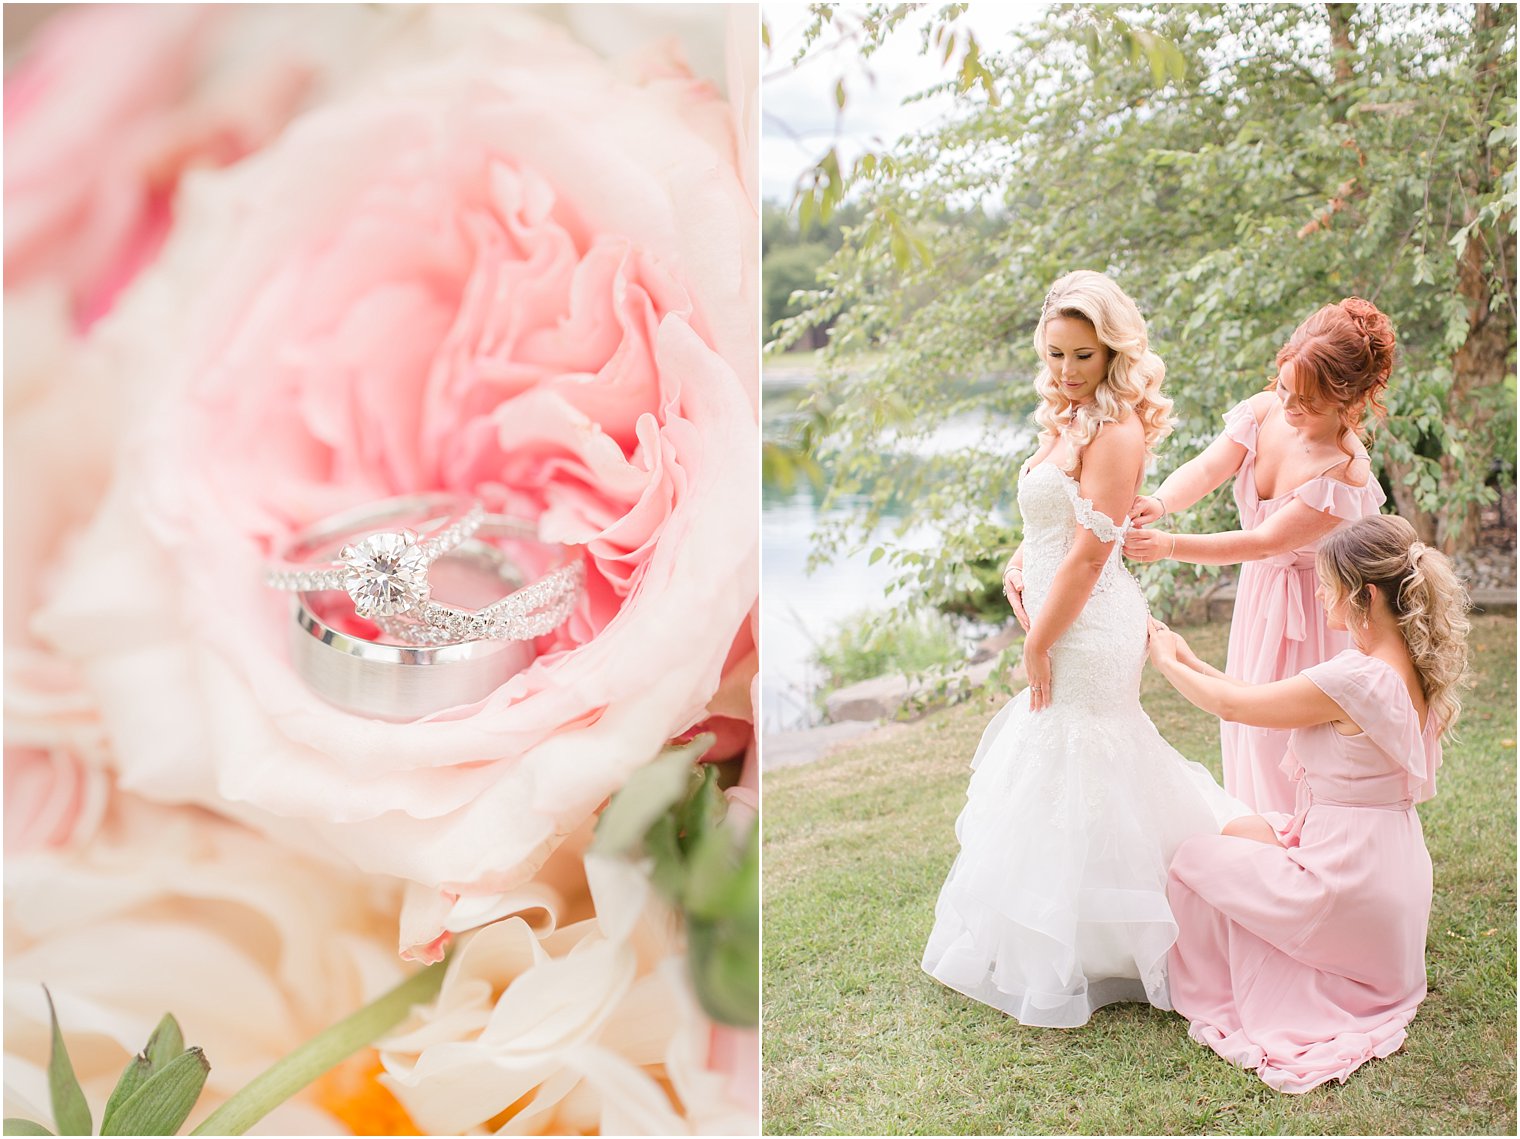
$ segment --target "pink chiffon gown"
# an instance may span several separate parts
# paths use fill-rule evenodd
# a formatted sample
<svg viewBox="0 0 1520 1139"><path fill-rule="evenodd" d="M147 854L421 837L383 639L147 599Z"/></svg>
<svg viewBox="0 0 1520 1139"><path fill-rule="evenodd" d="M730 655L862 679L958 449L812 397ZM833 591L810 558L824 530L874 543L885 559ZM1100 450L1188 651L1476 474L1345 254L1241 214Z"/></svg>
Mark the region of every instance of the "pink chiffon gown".
<svg viewBox="0 0 1520 1139"><path fill-rule="evenodd" d="M1343 1081L1365 1061L1397 1051L1426 992L1424 952L1431 899L1431 866L1415 804L1433 796L1442 751L1434 720L1422 727L1403 680L1389 664L1350 649L1303 672L1363 729L1347 737L1327 724L1292 731L1288 753L1297 788L1298 813L1267 815L1285 847L1224 835L1195 836L1180 844L1170 867L1167 894L1180 932L1169 956L1170 993L1176 1010L1188 1018L1192 1037L1282 1092L1302 1093L1332 1079Z"/></svg>
<svg viewBox="0 0 1520 1139"><path fill-rule="evenodd" d="M1284 554L1243 564L1239 574L1225 672L1254 685L1289 678L1351 647L1347 633L1329 629L1323 607L1315 595L1318 583L1314 565L1318 542ZM1357 488L1322 474L1271 500L1259 498L1255 470L1258 424L1248 402L1240 402L1225 415L1225 434L1247 449L1234 480L1234 493L1243 530L1253 530L1295 499L1347 522L1377 513L1386 497L1375 479ZM1296 795L1283 768L1288 732L1227 723L1220 725L1224 789L1256 811L1293 812ZM1275 403L1268 415L1281 414Z"/></svg>

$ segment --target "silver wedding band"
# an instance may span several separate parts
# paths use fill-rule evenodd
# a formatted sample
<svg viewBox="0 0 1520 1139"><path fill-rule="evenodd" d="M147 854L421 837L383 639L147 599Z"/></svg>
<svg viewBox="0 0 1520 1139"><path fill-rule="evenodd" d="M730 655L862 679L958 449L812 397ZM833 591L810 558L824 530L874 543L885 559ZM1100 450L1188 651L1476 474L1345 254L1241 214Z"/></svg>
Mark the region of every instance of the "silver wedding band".
<svg viewBox="0 0 1520 1139"><path fill-rule="evenodd" d="M346 712L387 721L413 720L448 708L474 703L486 697L534 660L532 642L487 640L436 646L391 645L364 640L333 628L297 600L291 629L293 663L300 677L319 697Z"/></svg>

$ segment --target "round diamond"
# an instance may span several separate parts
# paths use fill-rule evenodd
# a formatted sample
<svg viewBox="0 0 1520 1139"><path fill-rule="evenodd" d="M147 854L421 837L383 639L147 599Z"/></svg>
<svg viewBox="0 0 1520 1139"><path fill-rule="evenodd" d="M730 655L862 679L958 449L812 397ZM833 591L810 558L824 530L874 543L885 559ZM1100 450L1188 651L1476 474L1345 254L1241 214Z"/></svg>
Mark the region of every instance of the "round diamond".
<svg viewBox="0 0 1520 1139"><path fill-rule="evenodd" d="M344 586L361 616L388 616L410 612L418 608L428 597L427 571L430 563L425 550L419 546L414 534L389 532L372 535L342 550L340 559L346 568Z"/></svg>

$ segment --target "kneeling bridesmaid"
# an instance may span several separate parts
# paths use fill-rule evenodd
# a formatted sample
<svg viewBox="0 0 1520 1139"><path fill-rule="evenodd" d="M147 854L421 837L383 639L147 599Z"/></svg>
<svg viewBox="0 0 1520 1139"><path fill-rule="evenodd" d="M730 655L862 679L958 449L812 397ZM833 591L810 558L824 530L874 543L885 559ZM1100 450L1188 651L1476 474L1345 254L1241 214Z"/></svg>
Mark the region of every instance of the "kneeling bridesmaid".
<svg viewBox="0 0 1520 1139"><path fill-rule="evenodd" d="M1292 731L1284 769L1296 785L1296 813L1245 816L1217 835L1195 836L1180 845L1171 864L1167 894L1180 931L1169 958L1171 999L1195 1038L1281 1092L1302 1093L1332 1079L1343 1082L1361 1063L1397 1051L1426 992L1424 952L1431 899L1431 866L1415 804L1433 796L1443 737L1456 723L1467 670L1466 594L1444 555L1420 543L1406 520L1382 514L1354 522L1326 538L1316 558L1321 594L1333 628L1347 628L1356 646L1287 680L1253 686L1233 679L1198 659L1179 636L1154 622L1150 660L1189 701L1227 721Z"/></svg>

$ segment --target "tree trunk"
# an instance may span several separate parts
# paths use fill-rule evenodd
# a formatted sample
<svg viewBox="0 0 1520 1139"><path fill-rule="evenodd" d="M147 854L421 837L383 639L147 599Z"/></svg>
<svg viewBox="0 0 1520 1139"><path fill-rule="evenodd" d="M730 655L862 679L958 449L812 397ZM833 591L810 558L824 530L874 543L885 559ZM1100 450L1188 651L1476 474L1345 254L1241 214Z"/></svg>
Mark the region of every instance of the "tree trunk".
<svg viewBox="0 0 1520 1139"><path fill-rule="evenodd" d="M1404 479L1410 470L1417 469L1415 464L1399 462L1391 457L1384 456L1382 462L1390 484L1395 512L1413 525L1420 540L1429 545L1437 545L1437 519L1435 515L1422 509L1418 504L1413 487L1405 486Z"/></svg>
<svg viewBox="0 0 1520 1139"><path fill-rule="evenodd" d="M1468 307L1468 336L1452 359L1452 385L1446 406L1449 418L1462 422L1469 434L1468 453L1462 464L1481 463L1486 468L1493 458L1484 429L1493 412L1472 396L1481 389L1501 384L1508 371L1510 348L1516 336L1515 314L1508 298L1491 295L1488 267L1490 262L1514 270L1517 242L1507 213L1488 231L1474 228L1458 263L1458 291ZM1480 107L1501 97L1495 47L1504 50L1508 37L1493 34L1497 20L1495 5L1479 4L1473 26L1475 72L1489 79L1480 89ZM1483 143L1463 178L1466 202L1462 222L1471 225L1478 213L1476 201L1493 190L1494 160ZM1433 538L1447 554L1465 547L1477 532L1479 507L1474 503L1464 510L1453 510L1441 520ZM1442 471L1449 479L1457 474L1458 461L1444 454L1440 461Z"/></svg>

